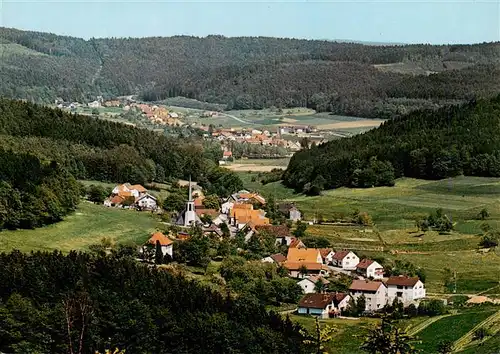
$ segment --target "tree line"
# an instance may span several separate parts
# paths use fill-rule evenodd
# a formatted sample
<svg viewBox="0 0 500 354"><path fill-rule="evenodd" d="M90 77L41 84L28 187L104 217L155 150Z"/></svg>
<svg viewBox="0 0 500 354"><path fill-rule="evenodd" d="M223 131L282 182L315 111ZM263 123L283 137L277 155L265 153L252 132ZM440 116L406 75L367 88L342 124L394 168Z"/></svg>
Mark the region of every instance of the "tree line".
<svg viewBox="0 0 500 354"><path fill-rule="evenodd" d="M73 114L29 103L4 99L0 99L0 146L19 152L32 154L42 159L54 160L62 164L78 179L92 179L104 181L141 183L191 177L195 179L205 177L210 179L211 171L216 167L222 153L219 145L204 142L198 137L182 138L170 137L148 130L86 116ZM231 178L237 178L233 173Z"/></svg>
<svg viewBox="0 0 500 354"><path fill-rule="evenodd" d="M60 221L68 212L73 211L78 203L80 195L79 186L73 176L55 162L43 162L34 156L26 154L16 154L11 151L0 149L0 229L34 228Z"/></svg>
<svg viewBox="0 0 500 354"><path fill-rule="evenodd" d="M194 37L185 36L140 38L109 38L84 40L76 38L2 28L0 32L5 48L1 68L0 93L9 97L23 98L39 102L50 102L56 97L72 100L84 101L94 99L96 95L111 96L138 94L145 100L154 101L181 96L206 102L223 105L227 109L258 109L271 106L282 107L305 106L323 111L368 117L386 117L416 109L439 105L450 99L466 100L498 93L499 57L500 46L497 42L472 45L441 45L369 46L360 44L325 41L259 37L226 38L222 36ZM373 67L374 65L399 63L419 69L413 75ZM96 68L102 66L100 74L95 76ZM425 72L434 73L426 77Z"/></svg>
<svg viewBox="0 0 500 354"><path fill-rule="evenodd" d="M323 189L337 188L343 186L355 187L390 186L394 184L394 179L402 176L427 179L440 179L462 175L499 177L500 173L500 126L497 121L500 114L500 96L486 100L471 101L467 104L448 106L437 110L422 110L384 122L380 127L358 136L338 140L300 151L293 156L283 176L286 185L300 191L316 194Z"/></svg>
<svg viewBox="0 0 500 354"><path fill-rule="evenodd" d="M235 299L228 295L222 295L198 283L156 268L143 265L135 261L127 248L121 248L108 255L71 252L65 256L61 252L24 254L16 251L0 254L0 265L2 269L0 276L0 351L21 353L87 353L102 352L110 348L118 348L133 353L185 353L189 352L222 353L300 353L306 350L299 326L275 313L268 313L262 304L243 295Z"/></svg>

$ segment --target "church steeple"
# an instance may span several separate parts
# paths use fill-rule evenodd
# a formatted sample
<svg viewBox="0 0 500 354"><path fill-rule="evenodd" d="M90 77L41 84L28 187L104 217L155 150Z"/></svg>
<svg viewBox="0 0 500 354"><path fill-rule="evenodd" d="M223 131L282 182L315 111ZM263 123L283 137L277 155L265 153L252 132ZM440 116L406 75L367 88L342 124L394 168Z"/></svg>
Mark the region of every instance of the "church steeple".
<svg viewBox="0 0 500 354"><path fill-rule="evenodd" d="M191 174L189 177L189 191L188 200L189 202L193 201L192 198L192 191L191 178Z"/></svg>

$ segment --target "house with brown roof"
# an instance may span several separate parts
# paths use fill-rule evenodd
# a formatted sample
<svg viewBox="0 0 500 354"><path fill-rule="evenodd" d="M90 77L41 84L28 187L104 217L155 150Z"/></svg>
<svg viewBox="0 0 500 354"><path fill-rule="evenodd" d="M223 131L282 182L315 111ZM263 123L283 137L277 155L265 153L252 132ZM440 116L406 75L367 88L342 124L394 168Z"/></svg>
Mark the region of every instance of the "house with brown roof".
<svg viewBox="0 0 500 354"><path fill-rule="evenodd" d="M323 263L328 265L332 264L335 253L331 248L322 248L320 249L319 249L321 257L322 257Z"/></svg>
<svg viewBox="0 0 500 354"><path fill-rule="evenodd" d="M248 226L252 228L252 229L260 225L269 225L270 223L269 218L265 217L265 211L260 209L254 210L252 204L234 204L233 208L231 209L229 214L230 220L231 225L235 226L240 230Z"/></svg>
<svg viewBox="0 0 500 354"><path fill-rule="evenodd" d="M357 264L356 268L356 272L366 278L378 279L382 279L384 275L384 268L377 262L373 260L369 259L363 259Z"/></svg>
<svg viewBox="0 0 500 354"><path fill-rule="evenodd" d="M297 283L302 289L304 293L305 294L318 292L316 290L316 284L319 280L325 287L330 283L327 279L319 275L312 275L308 277L301 280Z"/></svg>
<svg viewBox="0 0 500 354"><path fill-rule="evenodd" d="M286 261L286 257L283 254L279 253L278 254L274 254L264 258L260 261L267 263L272 263L280 265Z"/></svg>
<svg viewBox="0 0 500 354"><path fill-rule="evenodd" d="M350 295L357 301L363 294L366 300L365 311L376 311L382 309L388 302L387 288L384 283L380 281L363 280L359 280L355 279L352 283L349 289L350 291Z"/></svg>
<svg viewBox="0 0 500 354"><path fill-rule="evenodd" d="M341 293L307 293L300 301L298 305L298 314L316 316L325 319L340 314L340 311L346 308L350 298L349 295Z"/></svg>
<svg viewBox="0 0 500 354"><path fill-rule="evenodd" d="M305 244L299 239L297 238L292 238L290 241L289 248L306 248Z"/></svg>
<svg viewBox="0 0 500 354"><path fill-rule="evenodd" d="M332 264L337 267L339 267L345 270L355 270L357 265L358 263L359 265L359 257L353 252L348 250L345 250L341 251L336 251L332 259Z"/></svg>
<svg viewBox="0 0 500 354"><path fill-rule="evenodd" d="M425 298L426 294L425 286L421 280L417 277L410 277L401 275L399 276L393 276L389 277L386 283L388 290L388 298L391 303L396 298L406 306L420 299Z"/></svg>
<svg viewBox="0 0 500 354"><path fill-rule="evenodd" d="M309 248L289 248L286 262L282 265L289 271L289 275L294 278L304 278L310 275L329 275L329 268L322 263L322 259L318 249Z"/></svg>
<svg viewBox="0 0 500 354"><path fill-rule="evenodd" d="M161 247L161 251L164 256L168 254L171 257L173 257L173 241L166 236L161 232L157 232L153 233L153 234L147 242L146 244L149 244L155 246L158 242ZM143 249L139 250L142 254L143 250Z"/></svg>

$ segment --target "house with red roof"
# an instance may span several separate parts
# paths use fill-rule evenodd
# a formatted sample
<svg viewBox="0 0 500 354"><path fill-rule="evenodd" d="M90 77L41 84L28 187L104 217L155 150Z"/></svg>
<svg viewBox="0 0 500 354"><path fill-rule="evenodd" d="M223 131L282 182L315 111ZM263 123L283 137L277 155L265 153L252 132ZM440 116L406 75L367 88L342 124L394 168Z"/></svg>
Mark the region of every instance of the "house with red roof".
<svg viewBox="0 0 500 354"><path fill-rule="evenodd" d="M316 316L324 319L332 317L338 316L342 310L346 308L350 299L350 295L343 293L307 293L300 301L298 305L298 314Z"/></svg>
<svg viewBox="0 0 500 354"><path fill-rule="evenodd" d="M357 301L363 294L366 302L365 309L367 311L377 311L383 308L388 302L388 298L387 287L382 281L360 280L355 279L352 283L349 289L351 296Z"/></svg>
<svg viewBox="0 0 500 354"><path fill-rule="evenodd" d="M264 258L261 261L265 263L271 263L278 264L278 265L282 264L286 261L287 257L280 253L277 254L274 254Z"/></svg>
<svg viewBox="0 0 500 354"><path fill-rule="evenodd" d="M421 280L417 277L410 277L401 275L399 276L393 276L389 277L386 283L388 290L388 298L391 303L396 298L406 306L419 300L426 297L426 293L425 286Z"/></svg>
<svg viewBox="0 0 500 354"><path fill-rule="evenodd" d="M153 245L155 248L158 243L160 245L162 253L164 256L168 254L171 257L173 257L173 241L161 232L157 231L157 232L153 233L149 240L148 240L146 244ZM141 252L143 252L143 249L141 249Z"/></svg>
<svg viewBox="0 0 500 354"><path fill-rule="evenodd" d="M384 268L377 262L373 260L369 259L363 259L357 264L356 268L356 272L366 278L378 279L382 279L384 275Z"/></svg>
<svg viewBox="0 0 500 354"><path fill-rule="evenodd" d="M321 257L322 257L323 263L328 265L332 264L335 253L331 248L322 248L320 249L319 249Z"/></svg>
<svg viewBox="0 0 500 354"><path fill-rule="evenodd" d="M337 267L339 267L345 270L355 270L357 265L359 264L359 257L353 252L348 250L345 250L341 251L336 251L332 259L332 264Z"/></svg>

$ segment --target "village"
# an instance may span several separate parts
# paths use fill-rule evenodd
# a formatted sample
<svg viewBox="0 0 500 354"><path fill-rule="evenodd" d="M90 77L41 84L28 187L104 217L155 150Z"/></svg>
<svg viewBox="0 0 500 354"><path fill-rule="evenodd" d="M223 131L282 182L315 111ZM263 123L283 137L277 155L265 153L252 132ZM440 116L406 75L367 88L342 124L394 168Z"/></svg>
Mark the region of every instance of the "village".
<svg viewBox="0 0 500 354"><path fill-rule="evenodd" d="M242 190L221 201L219 208L207 208L204 204L205 197L202 188L192 181L182 181L183 186L188 188L188 198L183 209L173 215L165 230L154 232L145 245L141 246L139 250L141 254L149 254L149 261L155 257L155 252L159 252L170 261L176 262L175 242L184 242L190 239L193 228L199 228L203 236L221 241L226 238L231 239L242 235L245 243L251 242L252 238L261 235L273 235L275 244L282 252L268 255L260 259L260 263L269 263L285 270L289 278L295 280L303 294L294 311L299 315L309 315L321 318L344 317L349 315L350 307L357 303L363 307L361 315L371 315L395 303L400 303L405 308L412 307L416 308L426 296L425 284L416 276L395 275L386 276L382 265L371 259L360 259L354 250L327 248L308 248L300 238L293 235L291 227L304 224L300 210L292 203L283 203L278 206L287 219L285 224L274 225L263 209L268 201L258 193ZM162 213L161 207L157 203L157 199L141 185L133 185L126 183L115 187L109 197L103 202L106 207L125 208ZM329 282L339 277L348 277L351 282L346 292L328 291Z"/></svg>
<svg viewBox="0 0 500 354"><path fill-rule="evenodd" d="M267 157L290 156L302 148L300 141L306 138L308 146L321 144L326 142L334 136L344 136L325 129L321 130L312 125L293 123L282 121L276 121L275 124L259 126L247 121L237 122L241 126L227 126L223 124L215 124L218 118L222 119L228 115L220 111L174 109L161 104L147 103L136 101L132 95L109 100L104 100L102 96L98 96L96 100L88 103L72 102L65 102L61 99L55 100L55 107L83 114L91 114L99 117L101 112L117 117L132 114L148 123L153 127L188 127L199 130L204 139L219 141L224 147L224 151L231 152L233 143L237 143L280 148L284 149L286 153L277 154L275 151L273 155ZM225 155L225 160L232 155ZM260 153L257 157L262 157Z"/></svg>

